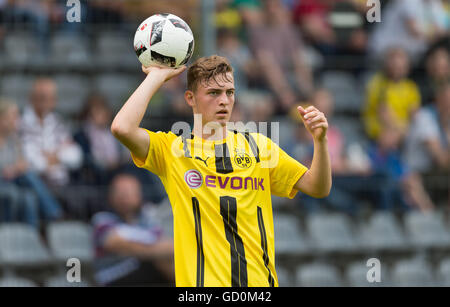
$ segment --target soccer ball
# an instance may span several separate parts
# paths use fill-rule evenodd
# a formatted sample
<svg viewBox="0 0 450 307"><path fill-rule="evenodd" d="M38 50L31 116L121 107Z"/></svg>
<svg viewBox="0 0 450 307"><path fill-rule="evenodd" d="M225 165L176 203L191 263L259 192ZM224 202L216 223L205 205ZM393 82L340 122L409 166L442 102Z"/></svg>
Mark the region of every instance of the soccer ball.
<svg viewBox="0 0 450 307"><path fill-rule="evenodd" d="M194 49L194 38L191 30L187 24L180 18L172 14L155 14L143 21L137 29L134 39L134 49L140 62L145 66L162 66L175 68L187 63L191 57Z"/></svg>

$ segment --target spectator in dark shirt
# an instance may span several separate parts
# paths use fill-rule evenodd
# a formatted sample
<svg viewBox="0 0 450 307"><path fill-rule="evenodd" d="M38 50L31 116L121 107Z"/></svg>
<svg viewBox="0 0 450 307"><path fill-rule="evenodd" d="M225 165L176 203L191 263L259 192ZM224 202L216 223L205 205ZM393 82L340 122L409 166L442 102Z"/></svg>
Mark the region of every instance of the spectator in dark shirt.
<svg viewBox="0 0 450 307"><path fill-rule="evenodd" d="M96 248L96 280L100 285L111 286L137 286L173 285L174 279L173 248L173 241L164 237L160 226L148 216L144 212L142 205L142 193L139 181L133 176L126 174L121 174L114 177L109 189L109 201L113 211L97 213L93 218L94 232Z"/></svg>
<svg viewBox="0 0 450 307"><path fill-rule="evenodd" d="M420 70L418 78L418 82L422 98L423 104L431 104L434 100L434 95L437 89L444 84L450 81L450 60L449 51L444 47L439 47L434 49L430 52L426 58L425 65L426 72L424 74L423 70Z"/></svg>
<svg viewBox="0 0 450 307"><path fill-rule="evenodd" d="M79 144L83 151L84 155L83 167L80 170L83 183L101 185L106 185L110 178L112 173L125 161L125 152L122 146L113 136L110 131L110 124L112 120L112 113L104 96L97 94L91 94L87 99L80 116L81 122L81 126L78 132L74 136L74 140Z"/></svg>

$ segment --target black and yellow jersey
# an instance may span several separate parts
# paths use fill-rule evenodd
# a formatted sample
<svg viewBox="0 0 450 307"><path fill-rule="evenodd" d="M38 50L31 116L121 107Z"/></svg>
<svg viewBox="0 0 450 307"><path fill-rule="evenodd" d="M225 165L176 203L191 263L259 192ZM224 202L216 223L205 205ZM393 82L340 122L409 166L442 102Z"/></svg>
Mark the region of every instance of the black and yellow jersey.
<svg viewBox="0 0 450 307"><path fill-rule="evenodd" d="M174 249L176 286L278 286L277 276L275 270L274 236L271 194L283 197L293 198L297 192L293 186L305 172L307 168L289 156L267 137L259 133L228 131L226 138L220 141L205 140L192 134L188 137L178 136L171 132L149 132L150 144L147 157L144 162L132 157L136 165L152 172L159 176L166 190L172 207L174 219Z"/></svg>

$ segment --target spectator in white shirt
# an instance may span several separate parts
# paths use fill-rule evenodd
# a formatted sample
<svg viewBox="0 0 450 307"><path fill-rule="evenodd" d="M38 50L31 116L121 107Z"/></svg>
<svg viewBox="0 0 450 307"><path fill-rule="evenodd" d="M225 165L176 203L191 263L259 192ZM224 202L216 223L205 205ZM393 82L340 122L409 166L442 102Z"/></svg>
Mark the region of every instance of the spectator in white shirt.
<svg viewBox="0 0 450 307"><path fill-rule="evenodd" d="M450 169L450 149L449 145L450 141L450 83L446 83L437 90L435 100L435 104L426 106L420 109L417 113L410 128L406 142L405 159L412 171L420 173L427 173Z"/></svg>
<svg viewBox="0 0 450 307"><path fill-rule="evenodd" d="M369 49L374 57L379 58L388 49L393 46L398 46L408 51L411 58L415 63L428 47L428 46L446 34L448 30L445 12L441 0L392 0L383 10L381 18L381 22L377 24L369 40Z"/></svg>
<svg viewBox="0 0 450 307"><path fill-rule="evenodd" d="M24 152L25 157L32 169L37 172L53 186L61 186L69 183L69 170L80 168L82 161L82 151L78 145L74 143L66 125L63 121L54 111L56 104L56 86L52 79L46 78L38 78L33 85L30 96L30 105L25 108L22 120L22 132Z"/></svg>

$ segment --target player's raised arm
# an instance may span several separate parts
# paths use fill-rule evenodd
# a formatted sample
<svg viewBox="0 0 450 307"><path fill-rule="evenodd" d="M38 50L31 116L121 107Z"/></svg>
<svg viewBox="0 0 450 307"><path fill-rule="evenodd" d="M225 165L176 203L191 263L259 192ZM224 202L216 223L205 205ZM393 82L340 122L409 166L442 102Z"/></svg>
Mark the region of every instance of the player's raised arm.
<svg viewBox="0 0 450 307"><path fill-rule="evenodd" d="M297 182L294 187L299 190L313 197L321 198L329 195L332 183L330 158L329 156L326 132L327 134L328 124L324 114L312 106L305 109L299 106L298 109L304 124L309 133L313 136L314 142L314 151L313 160L310 168Z"/></svg>
<svg viewBox="0 0 450 307"><path fill-rule="evenodd" d="M149 135L145 130L139 127L151 99L163 83L178 75L184 71L187 67L183 66L176 69L171 68L149 67L142 66L142 70L147 74L146 78L129 98L115 117L111 126L111 131L113 135L133 153L136 158L143 160L146 158L149 146Z"/></svg>

